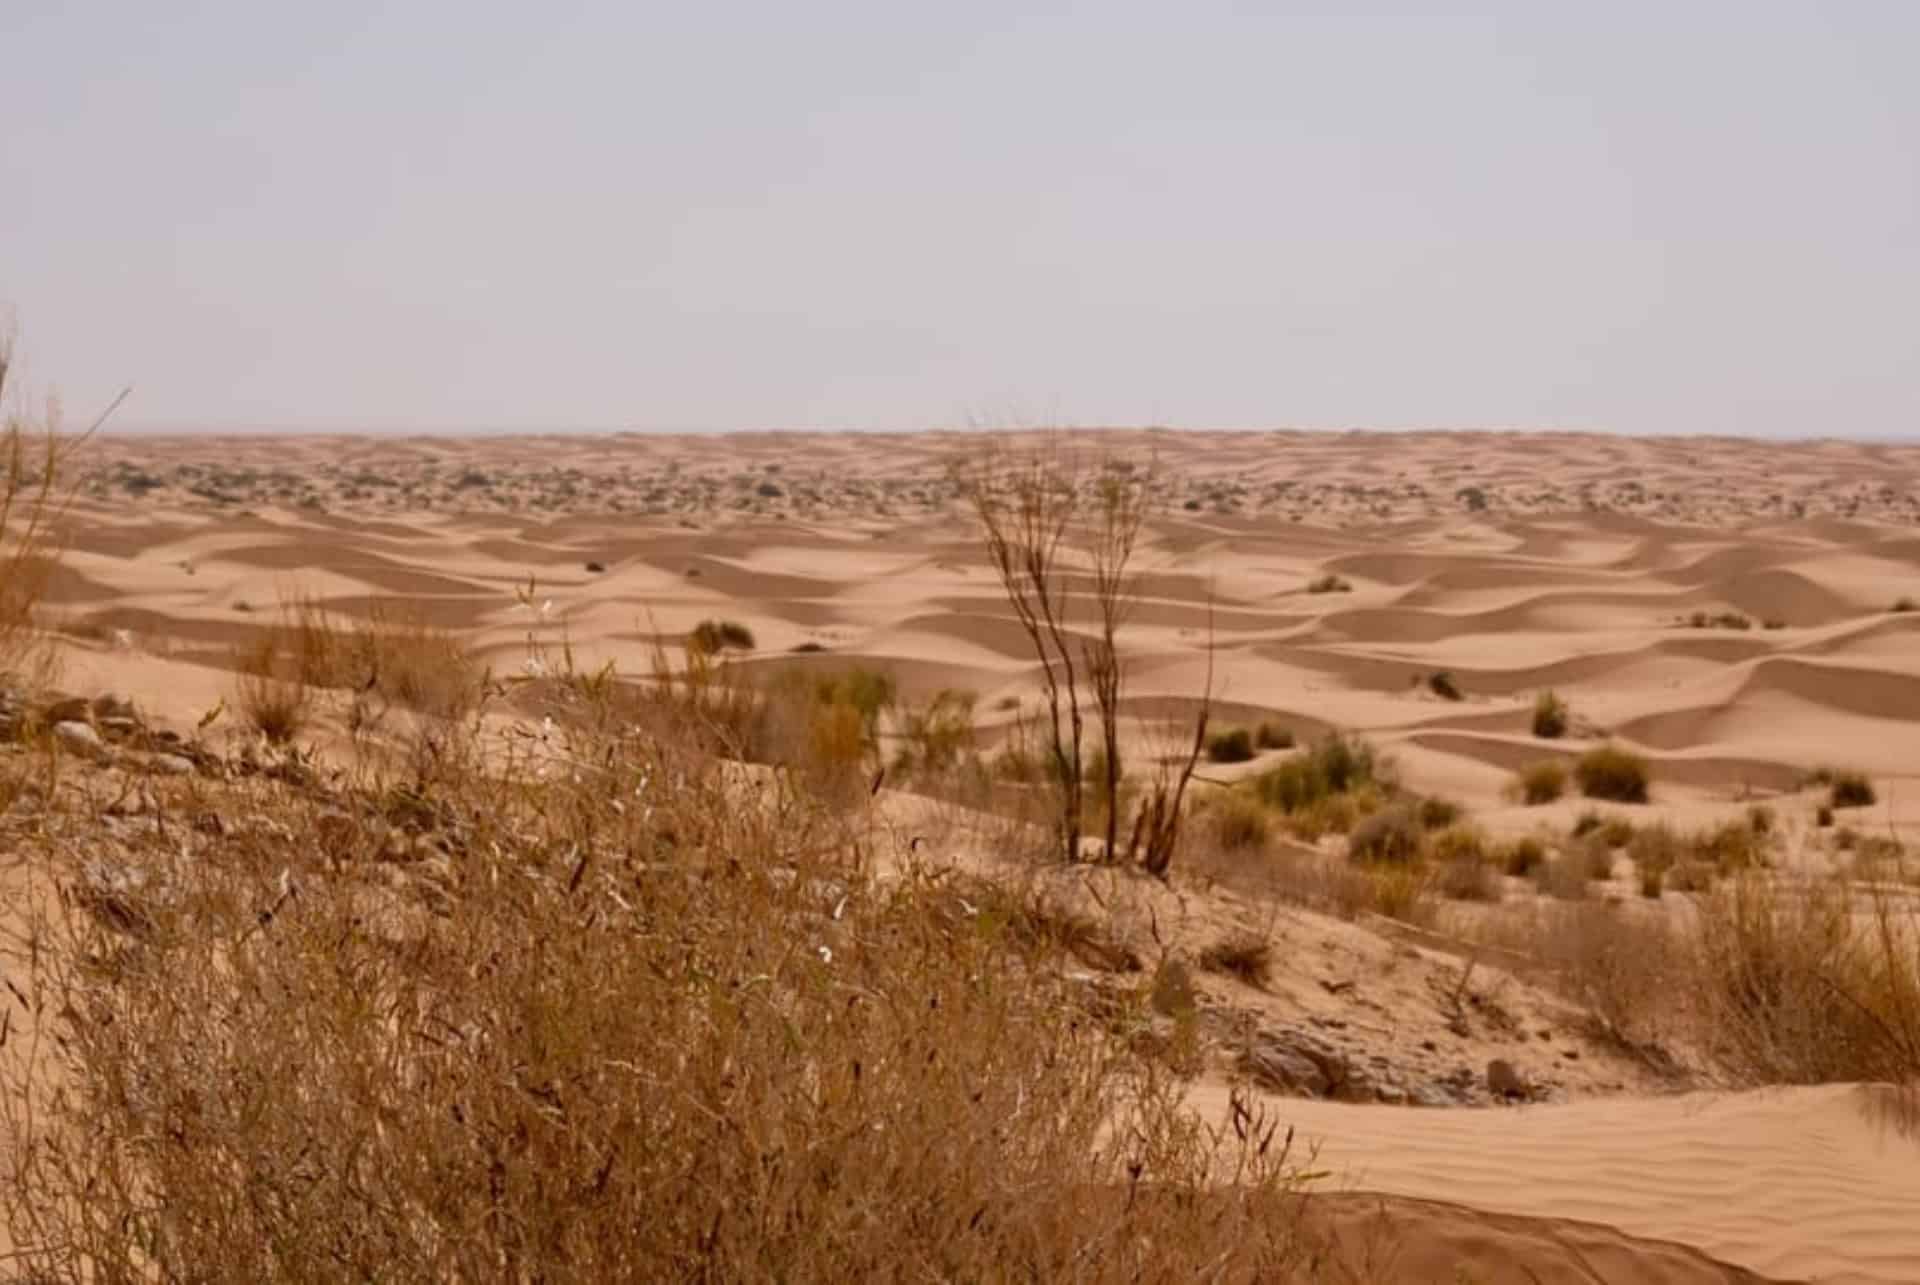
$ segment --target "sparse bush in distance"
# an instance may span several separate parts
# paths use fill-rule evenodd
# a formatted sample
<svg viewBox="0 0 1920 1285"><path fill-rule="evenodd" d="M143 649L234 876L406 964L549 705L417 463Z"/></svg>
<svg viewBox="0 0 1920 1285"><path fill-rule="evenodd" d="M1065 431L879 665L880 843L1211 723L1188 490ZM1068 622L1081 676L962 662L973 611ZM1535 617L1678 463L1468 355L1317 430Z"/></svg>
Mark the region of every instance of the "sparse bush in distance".
<svg viewBox="0 0 1920 1285"><path fill-rule="evenodd" d="M1556 739L1565 735L1569 727L1570 713L1567 703L1551 690L1544 690L1536 697L1531 724L1532 735L1544 739Z"/></svg>
<svg viewBox="0 0 1920 1285"><path fill-rule="evenodd" d="M1435 885L1440 895L1456 900L1489 903L1501 901L1504 893L1500 870L1482 854L1443 861L1439 866L1435 878Z"/></svg>
<svg viewBox="0 0 1920 1285"><path fill-rule="evenodd" d="M1817 807L1815 824L1819 828L1828 828L1834 825L1835 819L1835 812L1830 804L1822 803Z"/></svg>
<svg viewBox="0 0 1920 1285"><path fill-rule="evenodd" d="M1683 621L1689 627L1696 629L1720 628L1744 631L1749 630L1753 627L1751 619L1743 614L1733 611L1724 611L1717 613L1709 613L1705 611L1696 611Z"/></svg>
<svg viewBox="0 0 1920 1285"><path fill-rule="evenodd" d="M1459 862L1485 863L1489 854L1489 842L1485 832L1474 825L1455 823L1429 835L1426 842L1426 852L1433 860L1444 863Z"/></svg>
<svg viewBox="0 0 1920 1285"><path fill-rule="evenodd" d="M825 645L816 640L807 640L795 645L791 650L795 654L819 654L828 651Z"/></svg>
<svg viewBox="0 0 1920 1285"><path fill-rule="evenodd" d="M1210 762L1225 764L1239 763L1252 760L1256 753L1252 736L1246 728L1234 728L1213 734L1207 741L1207 756Z"/></svg>
<svg viewBox="0 0 1920 1285"><path fill-rule="evenodd" d="M1255 735L1255 744L1260 749L1273 749L1284 750L1293 748L1295 744L1295 737L1292 731L1283 725L1270 721L1263 721L1258 725Z"/></svg>
<svg viewBox="0 0 1920 1285"><path fill-rule="evenodd" d="M730 620L708 619L698 623L688 636L688 646L710 655L730 649L753 650L757 641L751 629L742 623Z"/></svg>
<svg viewBox="0 0 1920 1285"><path fill-rule="evenodd" d="M1578 854L1566 854L1543 863L1534 869L1534 882L1541 893L1558 900L1582 900L1588 895L1590 874L1586 861Z"/></svg>
<svg viewBox="0 0 1920 1285"><path fill-rule="evenodd" d="M1891 612L1897 614L1910 613L1920 609L1920 602L1909 596L1902 596L1895 601L1890 608Z"/></svg>
<svg viewBox="0 0 1920 1285"><path fill-rule="evenodd" d="M1342 593L1351 592L1351 584L1337 574L1327 573L1309 582L1305 589L1309 594Z"/></svg>
<svg viewBox="0 0 1920 1285"><path fill-rule="evenodd" d="M1274 962L1271 941L1264 935L1248 932L1233 932L1213 942L1198 955L1196 963L1207 971L1234 976L1249 986L1258 989L1266 989Z"/></svg>
<svg viewBox="0 0 1920 1285"><path fill-rule="evenodd" d="M1614 852L1597 833L1581 844L1572 857L1576 857L1584 863L1588 877L1597 881L1608 881L1613 877L1615 862Z"/></svg>
<svg viewBox="0 0 1920 1285"><path fill-rule="evenodd" d="M1644 804L1649 800L1649 768L1646 760L1638 754L1609 744L1590 749L1575 762L1574 775L1585 797L1621 803Z"/></svg>
<svg viewBox="0 0 1920 1285"><path fill-rule="evenodd" d="M1428 676L1427 685L1433 694L1447 701L1461 701L1464 697L1453 676L1449 671L1438 671Z"/></svg>
<svg viewBox="0 0 1920 1285"><path fill-rule="evenodd" d="M1517 784L1521 798L1527 806L1550 804L1563 796L1567 782L1567 772L1560 760L1550 759L1531 764L1518 773Z"/></svg>

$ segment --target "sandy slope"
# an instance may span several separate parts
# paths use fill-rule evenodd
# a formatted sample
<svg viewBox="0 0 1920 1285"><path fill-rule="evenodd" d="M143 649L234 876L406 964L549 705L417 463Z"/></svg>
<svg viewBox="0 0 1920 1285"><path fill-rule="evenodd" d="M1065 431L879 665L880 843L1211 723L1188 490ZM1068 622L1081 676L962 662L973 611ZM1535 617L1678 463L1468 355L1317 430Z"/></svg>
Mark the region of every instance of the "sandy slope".
<svg viewBox="0 0 1920 1285"><path fill-rule="evenodd" d="M1154 718L1187 707L1204 682L1209 637L1225 717L1276 720L1307 736L1333 725L1358 729L1394 751L1412 785L1456 796L1495 830L1564 827L1578 805L1524 810L1502 797L1512 769L1612 733L1654 760L1657 807L1691 820L1730 813L1752 796L1791 792L1805 769L1832 761L1874 775L1883 802L1848 818L1862 830L1920 826L1920 617L1888 610L1920 589L1920 449L1838 443L1774 444L1539 435L1133 434L1098 443L1157 456L1166 484L1164 509L1149 526L1129 659L1135 714ZM715 438L266 439L102 438L89 449L90 479L62 526L69 554L51 595L68 646L68 687L126 691L160 721L190 726L228 690L233 649L272 624L277 602L298 591L351 614L397 600L430 622L466 633L503 670L524 664L531 644L571 643L582 662L645 672L647 642L714 616L748 623L759 641L750 666L885 664L913 699L947 686L976 690L990 740L1036 691L1035 667L944 481L946 464L981 445L958 434L874 438L765 434ZM1384 1191L1615 1227L1771 1273L1836 1279L1920 1280L1920 1153L1876 1133L1850 1088L1746 1099L1588 1102L1507 1112L1425 1112L1288 1103L1342 1173ZM1581 736L1549 746L1527 733L1532 698L1549 685L1571 702ZM1752 629L1685 628L1675 622L1695 612L1743 614ZM1808 824L1813 795L1784 793L1778 804L1791 827ZM1441 701L1424 684L1435 670L1450 671L1466 699ZM1330 572L1347 591L1307 592Z"/></svg>
<svg viewBox="0 0 1920 1285"><path fill-rule="evenodd" d="M1772 1277L1854 1283L1920 1280L1920 1141L1898 1127L1886 1091L1851 1085L1816 1088L1653 1099L1624 1098L1472 1113L1357 1107L1325 1102L1286 1102L1279 1111L1304 1142L1320 1146L1319 1163L1356 1189L1449 1202L1534 1218L1606 1225L1638 1238L1682 1243ZM1223 1092L1203 1089L1197 1096L1203 1109L1224 1110Z"/></svg>

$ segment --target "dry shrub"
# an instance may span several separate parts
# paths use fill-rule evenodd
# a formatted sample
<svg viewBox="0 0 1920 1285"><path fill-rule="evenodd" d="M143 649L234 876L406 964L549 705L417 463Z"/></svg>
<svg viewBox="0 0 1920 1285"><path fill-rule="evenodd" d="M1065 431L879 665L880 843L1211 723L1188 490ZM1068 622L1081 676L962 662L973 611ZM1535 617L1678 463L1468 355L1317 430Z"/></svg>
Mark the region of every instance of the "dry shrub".
<svg viewBox="0 0 1920 1285"><path fill-rule="evenodd" d="M1426 835L1414 806L1403 803L1392 805L1370 815L1354 826L1348 838L1348 855L1352 860L1401 864L1412 864L1419 861L1424 851Z"/></svg>
<svg viewBox="0 0 1920 1285"><path fill-rule="evenodd" d="M1733 1072L1752 1083L1888 1082L1912 1086L1920 1083L1920 911L1913 900L1875 888L1859 892L1838 878L1792 884L1756 872L1730 879L1700 903L1700 958L1695 981L1703 1002L1714 1053Z"/></svg>
<svg viewBox="0 0 1920 1285"><path fill-rule="evenodd" d="M1491 903L1501 901L1505 890L1499 868L1483 854L1463 858L1446 860L1438 866L1435 881L1436 890L1444 897L1460 900Z"/></svg>
<svg viewBox="0 0 1920 1285"><path fill-rule="evenodd" d="M1242 931L1227 934L1209 945L1197 957L1197 962L1204 970L1233 976L1255 989L1264 989L1269 981L1273 964L1272 944L1265 935Z"/></svg>
<svg viewBox="0 0 1920 1285"><path fill-rule="evenodd" d="M1556 739L1564 735L1569 727L1570 713L1566 702L1550 689L1538 693L1531 718L1531 731L1535 737L1543 739Z"/></svg>
<svg viewBox="0 0 1920 1285"><path fill-rule="evenodd" d="M1525 767L1517 776L1515 784L1520 797L1527 806L1538 806L1556 801L1564 794L1567 782L1567 772L1563 764L1557 760L1544 760Z"/></svg>
<svg viewBox="0 0 1920 1285"><path fill-rule="evenodd" d="M347 690L441 720L457 721L471 715L485 694L487 673L460 639L427 623L416 611L377 603L365 618L341 618L311 597L300 595L283 601L281 621L275 626L273 644L286 677L311 688Z"/></svg>
<svg viewBox="0 0 1920 1285"><path fill-rule="evenodd" d="M1649 798L1650 771L1645 757L1613 745L1602 745L1586 752L1575 762L1574 775L1582 791L1587 797L1631 804L1645 804Z"/></svg>
<svg viewBox="0 0 1920 1285"><path fill-rule="evenodd" d="M1533 878L1538 891L1551 898L1573 901L1585 899L1589 893L1590 871L1587 861L1579 854L1564 854L1541 863L1534 869Z"/></svg>
<svg viewBox="0 0 1920 1285"><path fill-rule="evenodd" d="M1246 728L1234 728L1215 733L1207 739L1206 752L1209 762L1224 764L1240 763L1252 760L1256 754L1253 736Z"/></svg>
<svg viewBox="0 0 1920 1285"><path fill-rule="evenodd" d="M1283 812L1295 813L1335 796L1354 792L1368 786L1391 787L1392 779L1388 764L1364 740L1333 733L1307 750L1285 760L1255 778L1256 789L1263 801Z"/></svg>
<svg viewBox="0 0 1920 1285"><path fill-rule="evenodd" d="M228 813L271 815L272 829L239 828L187 855L160 840L130 890L137 936L50 890L66 875L48 868L28 931L36 949L7 971L44 1026L8 1047L6 1211L17 1272L37 1280L426 1280L1307 1279L1288 1194L1296 1183L1275 1128L1244 1101L1216 1128L1192 1119L1167 1073L1129 1053L1121 1033L1143 1022L1124 994L1096 997L983 890L917 872L869 884L831 814L775 779L660 746L611 712L579 711L561 720L563 773L469 756L415 795L409 814L432 819L451 856L396 879L368 879L344 853L392 800L384 783L351 784L324 810L270 782L206 783Z"/></svg>
<svg viewBox="0 0 1920 1285"><path fill-rule="evenodd" d="M58 557L54 527L67 499L58 486L66 458L77 442L62 439L57 406L50 402L43 414L30 411L18 390L8 385L13 362L12 333L0 327L0 691L10 685L30 689L42 686L53 677L54 657L37 627L36 615Z"/></svg>
<svg viewBox="0 0 1920 1285"><path fill-rule="evenodd" d="M234 659L235 678L234 693L236 706L248 725L274 744L288 744L305 729L312 713L313 691L300 680L293 660L282 653L277 636L269 633L237 648Z"/></svg>
<svg viewBox="0 0 1920 1285"><path fill-rule="evenodd" d="M1531 956L1547 969L1555 989L1586 1008L1601 1033L1627 1046L1651 1052L1687 1030L1690 950L1687 940L1658 912L1636 914L1634 906L1599 901L1550 901L1487 922L1479 935L1491 943Z"/></svg>
<svg viewBox="0 0 1920 1285"><path fill-rule="evenodd" d="M1269 841L1270 827L1268 812L1256 799L1238 790L1226 790L1217 793L1207 799L1200 815L1203 832L1223 851L1238 852L1263 849Z"/></svg>
<svg viewBox="0 0 1920 1285"><path fill-rule="evenodd" d="M1508 843L1501 856L1502 868L1507 875L1518 877L1527 877L1548 860L1547 849L1539 838L1532 836L1523 836Z"/></svg>

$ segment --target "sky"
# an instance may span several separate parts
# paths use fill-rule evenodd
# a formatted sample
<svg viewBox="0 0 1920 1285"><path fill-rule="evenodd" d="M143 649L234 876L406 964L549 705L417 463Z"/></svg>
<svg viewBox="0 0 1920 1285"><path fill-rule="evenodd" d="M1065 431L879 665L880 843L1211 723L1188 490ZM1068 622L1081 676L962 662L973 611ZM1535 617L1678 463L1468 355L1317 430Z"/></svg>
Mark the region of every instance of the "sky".
<svg viewBox="0 0 1920 1285"><path fill-rule="evenodd" d="M1002 424L1145 424L1217 428L1480 427L1852 437L1920 436L1920 7L1908 0L1340 4L885 2L704 3L0 0L0 307L12 312L24 376L82 419L131 384L119 427L360 430L893 429Z"/></svg>

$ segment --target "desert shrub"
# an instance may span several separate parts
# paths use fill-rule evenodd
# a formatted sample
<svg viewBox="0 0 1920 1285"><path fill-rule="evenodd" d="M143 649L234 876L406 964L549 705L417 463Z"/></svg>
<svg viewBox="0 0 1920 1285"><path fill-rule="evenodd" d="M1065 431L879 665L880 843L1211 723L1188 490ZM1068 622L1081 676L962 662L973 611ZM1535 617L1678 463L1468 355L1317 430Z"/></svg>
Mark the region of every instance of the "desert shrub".
<svg viewBox="0 0 1920 1285"><path fill-rule="evenodd" d="M1877 800L1877 794L1870 780L1861 772L1849 770L1836 770L1832 775L1829 785L1829 806L1836 810L1872 806Z"/></svg>
<svg viewBox="0 0 1920 1285"><path fill-rule="evenodd" d="M1719 878L1719 868L1714 862L1693 858L1689 858L1677 862L1665 873L1665 886L1676 892L1695 893L1710 891L1717 883Z"/></svg>
<svg viewBox="0 0 1920 1285"><path fill-rule="evenodd" d="M816 640L806 640L790 648L793 654L819 654L824 653L828 650L825 645Z"/></svg>
<svg viewBox="0 0 1920 1285"><path fill-rule="evenodd" d="M1744 820L1729 819L1696 836L1691 845L1693 858L1709 863L1722 873L1739 871L1766 864L1766 841Z"/></svg>
<svg viewBox="0 0 1920 1285"><path fill-rule="evenodd" d="M1420 823L1427 830L1440 830L1455 824L1463 817L1463 809L1456 801L1440 796L1425 796L1420 799L1418 804Z"/></svg>
<svg viewBox="0 0 1920 1285"><path fill-rule="evenodd" d="M900 738L902 743L895 765L910 772L935 773L954 768L973 754L975 692L942 688L922 706L907 711L902 717ZM869 729L878 712L868 715L869 706L857 688L845 703L856 709ZM890 680L885 689L891 696ZM873 693L864 693L870 699Z"/></svg>
<svg viewBox="0 0 1920 1285"><path fill-rule="evenodd" d="M1548 860L1546 847L1537 837L1524 836L1514 840L1503 849L1501 856L1502 867L1507 876L1526 877Z"/></svg>
<svg viewBox="0 0 1920 1285"><path fill-rule="evenodd" d="M1555 802L1564 794L1567 782L1567 772L1561 761L1549 759L1534 763L1521 770L1516 779L1518 792L1525 805L1534 806Z"/></svg>
<svg viewBox="0 0 1920 1285"><path fill-rule="evenodd" d="M1435 876L1435 886L1440 895L1457 900L1481 902L1496 902L1501 900L1504 890L1499 868L1484 853L1443 859Z"/></svg>
<svg viewBox="0 0 1920 1285"><path fill-rule="evenodd" d="M1478 863L1488 861L1490 850L1489 841L1484 831L1473 825L1456 823L1429 835L1426 842L1426 853L1436 861L1445 862L1468 861Z"/></svg>
<svg viewBox="0 0 1920 1285"><path fill-rule="evenodd" d="M1437 917L1430 881L1421 870L1411 865L1376 866L1356 872L1363 879L1369 901L1368 909L1388 918L1417 925L1430 926Z"/></svg>
<svg viewBox="0 0 1920 1285"><path fill-rule="evenodd" d="M1367 742L1334 732L1307 750L1286 759L1255 778L1255 789L1264 802L1290 814L1333 795L1350 792L1370 784L1388 784L1386 765Z"/></svg>
<svg viewBox="0 0 1920 1285"><path fill-rule="evenodd" d="M1203 812L1204 828L1221 849L1229 852L1264 848L1269 840L1270 828L1268 811L1257 799L1239 790L1223 790L1207 799Z"/></svg>
<svg viewBox="0 0 1920 1285"><path fill-rule="evenodd" d="M1352 585L1340 576L1332 573L1327 573L1314 579L1307 584L1306 591L1310 594L1343 593L1351 591Z"/></svg>
<svg viewBox="0 0 1920 1285"><path fill-rule="evenodd" d="M1699 904L1700 947L1695 982L1704 1001L1713 1052L1737 1076L1752 1083L1882 1082L1912 1085L1920 1081L1920 912L1885 895L1871 895L1863 911L1844 880L1818 880L1792 887L1766 875L1747 874L1728 881Z"/></svg>
<svg viewBox="0 0 1920 1285"><path fill-rule="evenodd" d="M756 645L755 636L749 627L737 621L716 619L707 619L699 622L688 636L688 646L710 654L716 654L728 649L753 650Z"/></svg>
<svg viewBox="0 0 1920 1285"><path fill-rule="evenodd" d="M1637 884L1642 897L1652 900L1657 900L1662 897L1667 873L1666 867L1636 867Z"/></svg>
<svg viewBox="0 0 1920 1285"><path fill-rule="evenodd" d="M1273 964L1272 942L1264 935L1248 932L1232 932L1213 942L1200 952L1196 960L1200 967L1208 971L1233 976L1255 989L1264 989L1269 980Z"/></svg>
<svg viewBox="0 0 1920 1285"><path fill-rule="evenodd" d="M1688 853L1687 845L1669 824L1661 823L1642 827L1635 832L1626 846L1627 855L1633 862L1637 871L1643 874L1650 870L1663 873L1670 869Z"/></svg>
<svg viewBox="0 0 1920 1285"><path fill-rule="evenodd" d="M312 712L313 692L291 672L292 666L279 648L277 635L270 633L236 649L234 692L235 706L248 725L273 744L288 744L306 728Z"/></svg>
<svg viewBox="0 0 1920 1285"><path fill-rule="evenodd" d="M1235 728L1215 733L1209 737L1206 746L1208 759L1212 762L1225 764L1246 762L1256 757L1252 734L1246 728Z"/></svg>
<svg viewBox="0 0 1920 1285"><path fill-rule="evenodd" d="M1721 628L1742 631L1751 630L1753 621L1746 616L1736 611L1725 611L1714 613L1695 611L1683 622L1689 627L1696 629Z"/></svg>
<svg viewBox="0 0 1920 1285"><path fill-rule="evenodd" d="M1639 805L1648 801L1650 772L1646 760L1640 755L1613 745L1602 745L1588 751L1575 762L1574 776L1586 797Z"/></svg>
<svg viewBox="0 0 1920 1285"><path fill-rule="evenodd" d="M1531 730L1535 737L1545 739L1556 739L1565 735L1569 726L1570 712L1566 702L1550 689L1539 693L1536 699L1532 715Z"/></svg>
<svg viewBox="0 0 1920 1285"><path fill-rule="evenodd" d="M1889 610L1893 613L1898 614L1910 613L1920 609L1920 602L1909 596L1901 596L1891 606Z"/></svg>
<svg viewBox="0 0 1920 1285"><path fill-rule="evenodd" d="M1534 868L1533 877L1537 890L1547 896L1561 900L1582 900L1589 893L1590 871L1583 854L1573 853L1551 859Z"/></svg>
<svg viewBox="0 0 1920 1285"><path fill-rule="evenodd" d="M1420 860L1426 837L1415 808L1402 803L1388 806L1355 823L1348 837L1348 855L1351 860L1402 864L1408 864Z"/></svg>
<svg viewBox="0 0 1920 1285"><path fill-rule="evenodd" d="M1262 721L1257 727L1255 734L1255 746L1260 749L1292 749L1297 741L1293 732L1283 725L1270 721Z"/></svg>
<svg viewBox="0 0 1920 1285"><path fill-rule="evenodd" d="M1600 830L1601 837L1610 847L1619 848L1628 846L1634 837L1635 827L1628 818L1615 816L1606 819Z"/></svg>
<svg viewBox="0 0 1920 1285"><path fill-rule="evenodd" d="M1442 699L1450 701L1459 701L1465 698L1451 673L1447 671L1439 671L1430 675L1427 682L1430 691Z"/></svg>
<svg viewBox="0 0 1920 1285"><path fill-rule="evenodd" d="M1755 803L1749 806L1746 812L1746 820L1749 828L1755 836L1764 839L1769 837L1775 832L1777 817L1773 809L1767 805Z"/></svg>
<svg viewBox="0 0 1920 1285"><path fill-rule="evenodd" d="M309 688L346 690L444 720L457 720L474 711L484 697L487 675L468 647L456 637L427 623L418 613L383 603L374 605L364 617L350 618L332 611L315 598L295 595L281 602L280 619L274 627L274 646L281 655L286 677Z"/></svg>
<svg viewBox="0 0 1920 1285"><path fill-rule="evenodd" d="M1828 828L1833 826L1835 821L1835 813L1830 804L1823 803L1816 808L1815 824L1819 828Z"/></svg>
<svg viewBox="0 0 1920 1285"><path fill-rule="evenodd" d="M1581 844L1567 856L1571 859L1577 859L1583 863L1589 879L1605 882L1613 877L1615 862L1614 852L1597 833Z"/></svg>

